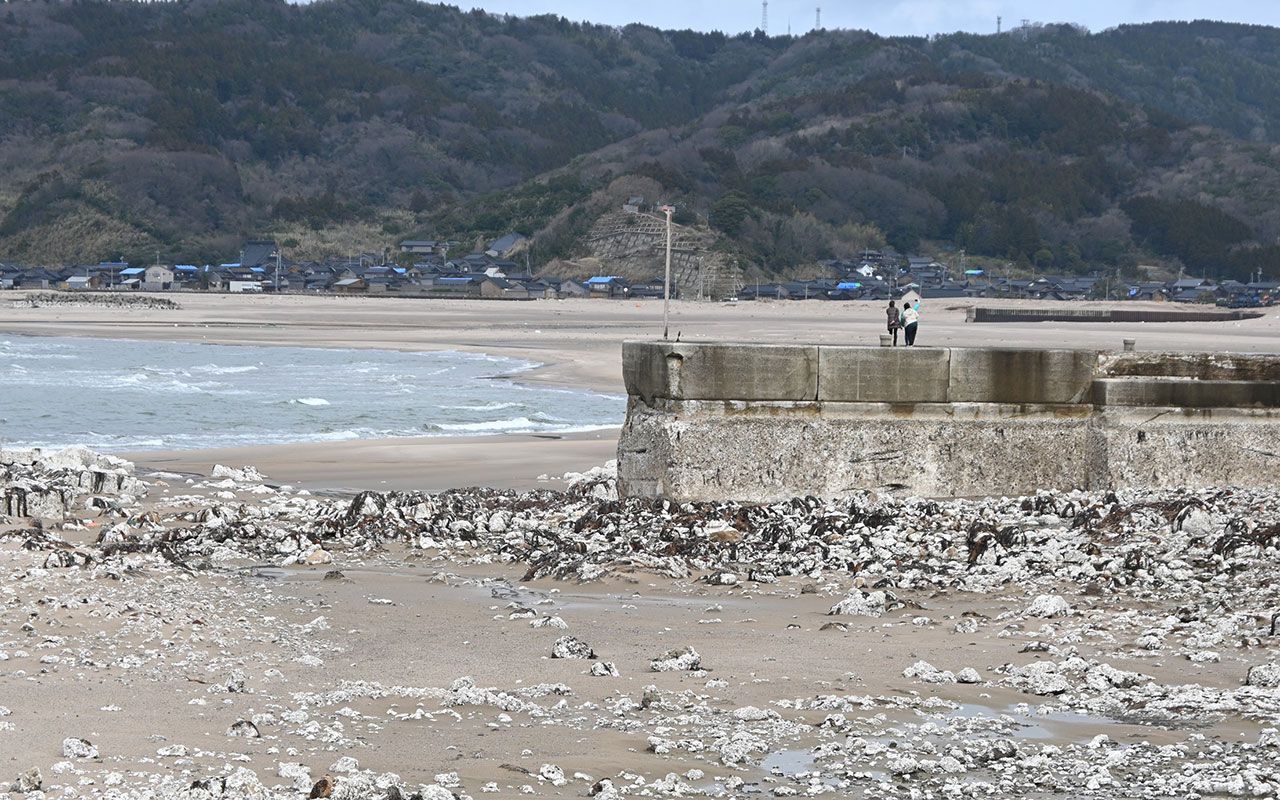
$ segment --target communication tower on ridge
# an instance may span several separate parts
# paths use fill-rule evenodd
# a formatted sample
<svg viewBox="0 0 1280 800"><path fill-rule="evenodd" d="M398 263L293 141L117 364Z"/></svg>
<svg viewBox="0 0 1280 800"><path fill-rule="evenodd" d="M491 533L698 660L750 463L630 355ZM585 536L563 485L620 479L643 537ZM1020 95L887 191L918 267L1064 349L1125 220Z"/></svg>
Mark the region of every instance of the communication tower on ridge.
<svg viewBox="0 0 1280 800"><path fill-rule="evenodd" d="M761 29L763 33L768 34L768 0L762 0L762 14Z"/></svg>
<svg viewBox="0 0 1280 800"><path fill-rule="evenodd" d="M819 5L816 10L815 30L822 30L822 9Z"/></svg>

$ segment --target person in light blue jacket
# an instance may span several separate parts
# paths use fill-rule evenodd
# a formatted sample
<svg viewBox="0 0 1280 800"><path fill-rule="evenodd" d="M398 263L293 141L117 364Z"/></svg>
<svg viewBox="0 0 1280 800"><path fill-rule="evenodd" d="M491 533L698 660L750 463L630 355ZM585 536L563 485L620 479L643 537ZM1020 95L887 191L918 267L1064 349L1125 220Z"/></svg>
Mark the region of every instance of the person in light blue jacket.
<svg viewBox="0 0 1280 800"><path fill-rule="evenodd" d="M919 300L914 304L906 304L901 314L901 322L903 326L906 346L914 346L916 338L920 316L919 311Z"/></svg>

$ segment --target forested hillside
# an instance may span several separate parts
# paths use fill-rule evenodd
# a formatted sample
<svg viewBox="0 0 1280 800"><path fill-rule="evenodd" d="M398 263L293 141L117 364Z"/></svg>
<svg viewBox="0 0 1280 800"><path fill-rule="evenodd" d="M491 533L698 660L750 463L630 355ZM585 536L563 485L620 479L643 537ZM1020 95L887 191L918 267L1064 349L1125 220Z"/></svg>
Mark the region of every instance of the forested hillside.
<svg viewBox="0 0 1280 800"><path fill-rule="evenodd" d="M186 0L174 3L84 2L12 2L0 7L0 259L56 263L114 258L206 261L228 257L244 236L276 234L300 257L381 247L412 235L476 239L513 230L535 235L532 256L538 262L571 255L594 219L632 193L679 203L682 218L705 220L722 235L722 247L756 267L781 270L886 241L899 248L964 247L972 254L1061 269L1124 268L1152 260L1216 275L1273 266L1280 222L1280 30L1214 23L1142 25L1093 34L1068 26L1022 28L1004 35L896 39L846 31L771 38L581 25L550 17L514 19L405 0L330 0L297 6L274 0Z"/></svg>

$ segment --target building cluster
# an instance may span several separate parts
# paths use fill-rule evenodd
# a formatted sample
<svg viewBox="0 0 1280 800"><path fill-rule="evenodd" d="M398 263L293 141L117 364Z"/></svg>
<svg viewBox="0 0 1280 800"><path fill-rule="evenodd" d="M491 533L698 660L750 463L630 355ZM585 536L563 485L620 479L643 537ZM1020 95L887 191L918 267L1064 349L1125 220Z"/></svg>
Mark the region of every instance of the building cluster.
<svg viewBox="0 0 1280 800"><path fill-rule="evenodd" d="M640 282L603 274L582 281L533 275L526 257L527 238L511 233L490 243L484 251L450 258L451 241L411 240L400 243L400 252L409 257L390 262L385 254L353 254L344 260L298 261L284 258L274 241L247 241L238 261L218 264L129 266L125 261L51 268L0 263L0 289L37 289L369 294L423 297L521 300L584 297L619 299L662 298L664 290L662 277ZM736 299L884 301L913 293L931 299L962 298L1000 298L1065 300L1108 299L1207 303L1239 308L1271 305L1280 301L1280 284L1259 279L1248 283L1189 278L1160 282L1124 282L1113 275L1045 276L1030 278L997 277L981 269L954 269L932 258L866 251L858 259L823 262L829 277L807 280L747 283L736 292ZM672 286L672 297L680 297L679 286Z"/></svg>
<svg viewBox="0 0 1280 800"><path fill-rule="evenodd" d="M412 259L388 260L386 254L353 254L346 259L325 261L296 261L283 256L274 241L247 241L237 261L217 264L131 266L123 261L53 268L0 263L0 289L35 289L149 291L208 291L238 293L301 293L382 294L418 297L522 300L574 297L622 298L662 297L662 280L634 283L615 276L597 276L584 281L534 276L527 261L518 257L527 239L519 234L509 234L489 244L485 251L454 258L448 257L449 243L441 241L405 241L399 248Z"/></svg>
<svg viewBox="0 0 1280 800"><path fill-rule="evenodd" d="M914 256L904 258L875 251L865 251L858 260L833 260L822 263L832 276L819 279L745 285L739 293L739 299L840 300L888 301L912 292L933 299L960 298L995 298L1048 300L1077 300L1096 299L1162 301L1215 304L1238 308L1264 306L1280 303L1280 283L1260 279L1246 283L1233 280L1214 281L1206 278L1181 278L1177 280L1132 282L1101 273L1066 276L1049 275L1030 278L1002 277L988 274L985 269L954 269L931 258Z"/></svg>

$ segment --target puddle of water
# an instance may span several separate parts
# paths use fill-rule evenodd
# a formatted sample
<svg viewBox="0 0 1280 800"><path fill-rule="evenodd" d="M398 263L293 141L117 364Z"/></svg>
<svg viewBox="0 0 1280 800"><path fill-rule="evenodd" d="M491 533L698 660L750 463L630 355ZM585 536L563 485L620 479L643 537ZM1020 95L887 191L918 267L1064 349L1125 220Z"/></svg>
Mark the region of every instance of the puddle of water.
<svg viewBox="0 0 1280 800"><path fill-rule="evenodd" d="M1115 726L1116 722L1101 717L1069 712L1056 712L1048 714L1030 713L1025 706L1013 705L1001 709L977 703L966 703L942 716L949 719L968 719L997 721L1010 725L1014 729L1007 734L1016 739L1039 740L1052 740L1067 743L1087 743L1100 730Z"/></svg>
<svg viewBox="0 0 1280 800"><path fill-rule="evenodd" d="M761 763L761 769L770 774L792 777L798 773L813 771L816 767L814 757L811 750L805 749L787 749L770 753Z"/></svg>

